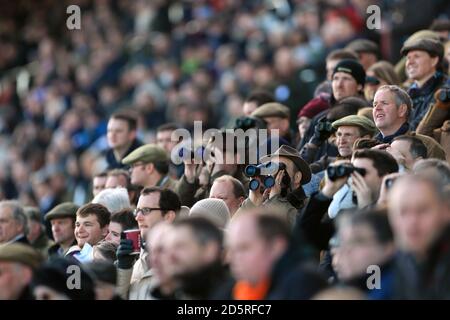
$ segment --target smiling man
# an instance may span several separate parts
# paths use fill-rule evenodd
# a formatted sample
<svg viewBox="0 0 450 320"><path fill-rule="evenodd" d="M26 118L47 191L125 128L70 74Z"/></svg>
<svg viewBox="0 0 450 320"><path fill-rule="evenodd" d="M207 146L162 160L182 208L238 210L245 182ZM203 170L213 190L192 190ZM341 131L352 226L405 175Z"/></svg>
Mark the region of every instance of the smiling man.
<svg viewBox="0 0 450 320"><path fill-rule="evenodd" d="M93 204L89 203L81 207L77 212L76 216L75 229L74 233L78 246L82 249L85 244L87 243L92 246L93 246L105 238L108 233L108 227L110 220L110 214L106 207L100 204Z"/></svg>
<svg viewBox="0 0 450 320"><path fill-rule="evenodd" d="M412 97L413 106L409 121L411 130L415 130L420 122L424 117L430 106L435 103L434 93L447 82L448 78L443 71L442 63L444 51L443 45L438 40L428 39L416 39L407 41L401 50L401 54L406 57L406 73L408 77L413 83L408 89L408 94Z"/></svg>
<svg viewBox="0 0 450 320"><path fill-rule="evenodd" d="M333 128L337 130L336 133L336 143L340 157L345 158L350 158L353 152L353 145L355 141L359 138L372 138L377 130L373 121L363 116L352 115L339 119L332 123Z"/></svg>

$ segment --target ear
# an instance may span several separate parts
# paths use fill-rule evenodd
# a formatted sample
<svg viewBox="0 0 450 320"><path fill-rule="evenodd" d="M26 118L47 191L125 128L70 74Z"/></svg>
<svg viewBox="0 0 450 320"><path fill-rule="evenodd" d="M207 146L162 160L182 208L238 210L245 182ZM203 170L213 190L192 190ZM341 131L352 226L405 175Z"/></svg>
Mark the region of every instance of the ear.
<svg viewBox="0 0 450 320"><path fill-rule="evenodd" d="M407 108L408 109L406 104L401 104L398 108L397 113L398 111L398 116L401 117L406 117L407 112Z"/></svg>
<svg viewBox="0 0 450 320"><path fill-rule="evenodd" d="M287 243L284 239L278 238L279 239L275 239L272 243L272 250L273 256L277 259L286 251L287 247Z"/></svg>
<svg viewBox="0 0 450 320"><path fill-rule="evenodd" d="M148 163L145 165L145 169L146 173L150 174L153 173L154 169L154 164L152 163Z"/></svg>
<svg viewBox="0 0 450 320"><path fill-rule="evenodd" d="M137 136L137 130L130 130L129 134L128 135L130 139L130 140L134 140Z"/></svg>
<svg viewBox="0 0 450 320"><path fill-rule="evenodd" d="M176 217L176 215L175 211L171 210L169 211L164 215L163 219L168 222L172 223L175 219Z"/></svg>
<svg viewBox="0 0 450 320"><path fill-rule="evenodd" d="M296 184L300 185L302 177L302 173L299 171L295 173L294 177L293 181L294 179L294 184L295 184L298 185Z"/></svg>
<svg viewBox="0 0 450 320"><path fill-rule="evenodd" d="M220 255L220 251L216 244L212 242L209 242L205 247L203 251L204 255L204 261L205 263L209 263L215 260Z"/></svg>
<svg viewBox="0 0 450 320"><path fill-rule="evenodd" d="M108 233L108 230L109 224L105 225L101 230L101 233L103 237L106 237Z"/></svg>
<svg viewBox="0 0 450 320"><path fill-rule="evenodd" d="M436 68L436 65L437 67L439 61L439 57L433 57L431 61L432 67Z"/></svg>

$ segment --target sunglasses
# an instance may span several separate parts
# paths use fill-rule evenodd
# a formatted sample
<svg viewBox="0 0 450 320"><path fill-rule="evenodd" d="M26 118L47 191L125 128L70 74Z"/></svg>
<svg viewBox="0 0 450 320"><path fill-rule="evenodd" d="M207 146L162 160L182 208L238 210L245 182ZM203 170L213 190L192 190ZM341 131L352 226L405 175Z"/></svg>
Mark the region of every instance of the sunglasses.
<svg viewBox="0 0 450 320"><path fill-rule="evenodd" d="M365 82L368 83L376 85L379 85L380 84L380 80L379 80L375 77L370 76L366 76L366 78Z"/></svg>

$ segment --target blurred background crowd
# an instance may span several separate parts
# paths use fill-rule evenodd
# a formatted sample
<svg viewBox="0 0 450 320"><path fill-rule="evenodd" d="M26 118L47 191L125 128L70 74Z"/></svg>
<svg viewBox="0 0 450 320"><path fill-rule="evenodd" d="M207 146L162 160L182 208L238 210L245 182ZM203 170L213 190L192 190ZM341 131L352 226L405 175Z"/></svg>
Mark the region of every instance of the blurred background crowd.
<svg viewBox="0 0 450 320"><path fill-rule="evenodd" d="M450 90L448 86L450 47L450 6L446 0L377 1L355 0L207 0L185 1L159 0L105 0L35 1L0 1L0 200L17 199L22 207L35 207L35 214L28 213L29 226L47 224L46 233L38 228L32 242L42 233L55 240L55 226L50 222L60 217L87 218L93 211L101 228L110 223L120 224L119 230L107 229L109 240L115 235L115 247L101 246L100 251L113 252L112 262L120 256L117 269L128 270L140 262L143 269L118 277L122 291L116 295L125 298L156 298L211 297L192 288L178 296L174 280L155 293L153 281L143 294L135 286L147 276L146 255L140 254L137 262L131 260L126 243L120 242L120 231L139 228L143 238L160 239L169 228L203 234L206 240L222 247L222 234L202 220L162 226L148 235L143 231L152 228L138 201L155 193L169 204L166 211L193 210L220 212L216 225L223 229L237 210L252 210L265 202L249 183L252 177L240 168L217 167L206 172L208 183L202 183L202 175L190 166L162 165L175 143L162 134L182 128L192 131L196 120L205 128L235 128L238 119L262 119L268 129L279 129L282 147L275 156L292 160L282 169L289 174L290 191L302 189L287 210L288 227L270 216L242 218L230 227L231 247L238 253L239 244L235 237L254 227L273 248L273 258L256 281L258 289L238 280L230 292L232 298L309 298L327 285L308 269L292 274L294 281L311 280L302 292L289 295L289 279L273 280L279 290L271 291L265 275L280 256L295 257L285 246L293 231L315 249L322 251L321 262L327 265L323 272L327 277L355 280L350 258L333 254L336 227L324 222L322 211L333 220L344 209L373 209L388 202L387 174L412 171L416 161L427 158L440 160L430 165L441 168L437 175L446 176L450 157ZM360 220L342 222L341 242L352 231L363 237L374 230L354 230L355 225L378 230L374 235L383 252L392 252L393 233L386 221L366 212ZM103 203L110 214L131 207L127 213L102 221L102 208L85 206L104 188L108 179L110 187L126 187L125 205L96 198L92 203ZM365 168L366 182L358 175L345 187L348 173L331 177L327 168L336 159ZM371 112L388 99L376 96L381 85L399 86L387 89L398 107L404 104L405 112L391 116L388 111ZM69 30L66 25L68 5L78 5L81 10L81 30ZM380 7L380 29L368 28L368 5ZM71 254L84 263L83 243L75 233L61 255L73 244L79 249ZM156 252L154 260L156 277L167 279ZM228 188L216 186L221 182L232 185L234 201L220 193ZM189 250L180 246L187 238L172 236L173 250ZM233 277L248 280L248 270L239 270L232 267ZM162 191L146 190L156 186L174 190L175 200ZM214 281L224 280L223 270L214 265ZM449 298L450 290L432 293L425 297ZM408 177L427 188L434 188L433 182ZM5 222L0 220L0 236L8 240ZM158 250L161 240L156 240L142 251ZM37 286L47 281L44 270L36 276ZM353 127L361 129L356 136L338 128ZM192 286L192 270L205 272L193 265L189 279L179 280ZM117 272L90 265L94 273ZM223 199L222 203L200 203L207 198ZM217 247L211 246L212 262L217 263ZM361 299L364 295L349 291L341 294ZM413 57L412 52L427 52L428 58ZM345 83L349 74L355 83L355 89ZM439 195L433 203L443 203L447 194ZM57 207L70 202L76 211ZM418 137L404 138L409 130L417 132ZM274 274L285 274L283 261ZM219 172L227 174L227 178L214 182ZM402 285L402 293L395 297L407 298L407 289ZM155 165L140 174L138 166ZM377 171L378 178L369 181L372 169ZM448 188L450 176L438 189ZM374 252L365 250L363 255L377 256ZM363 151L375 146L375 154ZM373 161L372 166L362 163L363 159ZM110 180L122 176L124 183ZM392 258L379 255L383 263ZM410 36L425 28L421 36ZM385 124L389 115L395 123ZM137 206L136 221L131 210ZM342 260L331 262L331 255ZM58 261L61 269L68 262ZM385 292L383 298L396 296ZM36 266L27 260L22 264Z"/></svg>

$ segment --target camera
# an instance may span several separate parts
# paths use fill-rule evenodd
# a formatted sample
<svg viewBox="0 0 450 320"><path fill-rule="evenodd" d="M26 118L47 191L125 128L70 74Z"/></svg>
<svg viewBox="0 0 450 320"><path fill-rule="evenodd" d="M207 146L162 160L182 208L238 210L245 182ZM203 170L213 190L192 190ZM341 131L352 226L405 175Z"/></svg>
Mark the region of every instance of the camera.
<svg viewBox="0 0 450 320"><path fill-rule="evenodd" d="M327 121L318 122L315 128L320 133L324 135L328 135L329 137L334 131L334 127L333 129L332 124L330 121L326 120Z"/></svg>
<svg viewBox="0 0 450 320"><path fill-rule="evenodd" d="M244 131L254 128L257 129L262 129L266 128L266 124L264 120L254 117L248 117L244 116L244 117L237 118L235 123L234 130L238 129L242 129Z"/></svg>
<svg viewBox="0 0 450 320"><path fill-rule="evenodd" d="M446 103L450 102L450 88L442 87L438 95L438 100L439 98L440 102Z"/></svg>
<svg viewBox="0 0 450 320"><path fill-rule="evenodd" d="M329 166L327 169L327 174L330 180L333 181L343 177L349 176L351 173L356 172L360 173L363 177L366 173L366 170L363 168L359 168L355 167L351 164L343 164L341 165L333 166Z"/></svg>

